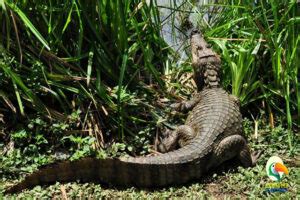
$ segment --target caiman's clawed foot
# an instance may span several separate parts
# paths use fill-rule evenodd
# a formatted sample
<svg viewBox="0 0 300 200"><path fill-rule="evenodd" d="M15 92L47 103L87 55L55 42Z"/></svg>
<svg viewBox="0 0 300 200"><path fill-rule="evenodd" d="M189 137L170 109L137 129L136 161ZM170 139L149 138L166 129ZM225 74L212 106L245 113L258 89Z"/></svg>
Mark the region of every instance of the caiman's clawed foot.
<svg viewBox="0 0 300 200"><path fill-rule="evenodd" d="M192 99L187 101L183 101L179 103L175 103L170 105L171 108L177 111L182 112L186 112L190 111L197 105L200 100L200 97L197 93Z"/></svg>
<svg viewBox="0 0 300 200"><path fill-rule="evenodd" d="M252 162L252 166L255 166L257 162L261 155L262 155L263 151L256 151L251 154Z"/></svg>
<svg viewBox="0 0 300 200"><path fill-rule="evenodd" d="M193 101L192 100L190 101L185 101L178 103L174 103L170 105L171 108L176 111L180 112L185 113L193 109L194 105L195 105Z"/></svg>
<svg viewBox="0 0 300 200"><path fill-rule="evenodd" d="M181 111L182 103L174 103L169 106L174 110L179 111Z"/></svg>

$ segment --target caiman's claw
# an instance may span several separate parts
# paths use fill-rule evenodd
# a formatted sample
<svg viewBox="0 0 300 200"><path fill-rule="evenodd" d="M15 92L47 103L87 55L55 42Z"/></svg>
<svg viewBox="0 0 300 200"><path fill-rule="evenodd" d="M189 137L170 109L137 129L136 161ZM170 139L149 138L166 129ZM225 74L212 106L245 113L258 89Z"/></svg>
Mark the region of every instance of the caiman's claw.
<svg viewBox="0 0 300 200"><path fill-rule="evenodd" d="M251 155L252 160L252 164L253 166L256 165L257 162L261 155L262 155L263 151L261 150L259 151L254 151Z"/></svg>
<svg viewBox="0 0 300 200"><path fill-rule="evenodd" d="M158 143L157 148L158 152L162 153L166 153L167 151L167 149L164 143L163 142L162 138L161 137L159 144Z"/></svg>
<svg viewBox="0 0 300 200"><path fill-rule="evenodd" d="M174 103L170 105L171 108L177 111L180 111L182 106L181 107L181 103Z"/></svg>

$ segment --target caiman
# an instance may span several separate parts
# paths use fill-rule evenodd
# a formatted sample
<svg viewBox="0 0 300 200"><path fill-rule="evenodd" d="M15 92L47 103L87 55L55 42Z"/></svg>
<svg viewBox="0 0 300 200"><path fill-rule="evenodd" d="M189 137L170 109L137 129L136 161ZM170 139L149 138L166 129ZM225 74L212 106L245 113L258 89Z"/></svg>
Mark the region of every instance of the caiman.
<svg viewBox="0 0 300 200"><path fill-rule="evenodd" d="M194 71L194 77L198 90L196 94L191 100L175 104L175 109L183 111L190 111L186 120L185 125L181 125L162 141L161 150L167 152L153 156L145 157L128 157L101 159L87 157L76 161L63 161L45 166L33 173L29 175L21 182L7 189L4 193L14 193L38 185L43 185L58 182L68 182L78 180L82 182L98 182L118 186L133 186L141 188L161 187L173 185L181 185L190 181L199 179L209 170L221 164L225 161L234 158L239 159L243 166L248 167L254 165L256 157L251 155L250 150L243 135L242 119L237 98L229 94L220 87L220 76L221 62L219 57L208 45L199 31L195 30L191 33L192 64Z"/></svg>

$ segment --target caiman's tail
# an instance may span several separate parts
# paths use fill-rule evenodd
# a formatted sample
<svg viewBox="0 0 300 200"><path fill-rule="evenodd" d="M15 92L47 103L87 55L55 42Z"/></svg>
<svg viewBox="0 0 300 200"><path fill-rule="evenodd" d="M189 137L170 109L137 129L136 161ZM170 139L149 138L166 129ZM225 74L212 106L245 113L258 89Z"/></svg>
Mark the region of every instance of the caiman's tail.
<svg viewBox="0 0 300 200"><path fill-rule="evenodd" d="M107 159L85 158L75 161L64 161L44 166L35 172L29 175L21 182L9 188L5 192L6 194L19 192L27 188L31 188L37 185L51 184L57 182L69 182L78 180L82 182L97 182L120 186L132 186L145 188L150 187L160 187L170 185L182 184L189 181L197 178L201 176L201 171L200 166L196 167L197 163L195 157L199 158L199 154L195 152L189 152L187 148L182 148L179 150L156 156L133 158L133 157L117 159ZM191 155L195 155L194 159Z"/></svg>
<svg viewBox="0 0 300 200"><path fill-rule="evenodd" d="M98 160L91 158L85 158L80 160L74 161L64 161L43 166L37 171L27 176L24 180L9 188L4 192L6 194L19 192L27 188L31 188L37 185L48 184L55 183L53 182L60 181L62 182L71 181L90 179L90 181L96 180L96 168L98 164ZM102 165L107 162L106 160ZM89 170L86 169L89 168Z"/></svg>

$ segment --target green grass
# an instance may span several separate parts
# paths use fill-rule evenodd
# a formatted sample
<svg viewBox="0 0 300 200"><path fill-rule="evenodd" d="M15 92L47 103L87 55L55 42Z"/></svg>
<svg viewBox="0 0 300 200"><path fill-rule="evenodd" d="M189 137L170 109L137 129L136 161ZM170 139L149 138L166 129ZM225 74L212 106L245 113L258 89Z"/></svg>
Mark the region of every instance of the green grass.
<svg viewBox="0 0 300 200"><path fill-rule="evenodd" d="M123 188L106 187L93 183L69 183L63 184L57 183L53 185L44 187L38 186L31 190L27 190L21 193L9 197L26 198L50 198L52 197L63 198L64 194L69 198L81 198L85 197L98 198L104 197L109 198L126 198L157 199L174 198L178 197L185 198L226 198L230 199L235 198L248 198L255 199L259 198L282 199L295 199L299 193L299 159L295 159L299 152L300 148L295 148L291 155L289 155L287 138L288 134L287 130L281 127L277 127L272 130L268 127L261 127L258 132L258 137L256 140L253 135L254 129L253 124L250 120L245 120L245 131L250 141L250 145L253 150L262 150L264 151L256 166L252 168L233 167L231 162L228 163L216 170L203 177L198 183L191 183L184 186L150 190L144 190L133 188L121 189ZM34 150L28 151L27 149L27 154L32 156L21 157L21 153L17 148L9 153L2 154L1 161L3 167L0 179L0 193L9 184L13 182L18 182L20 176L24 176L27 173L35 170L37 166L51 161L54 157L50 155L43 155ZM264 193L265 184L270 181L266 174L265 165L268 159L271 155L277 155L281 157L289 170L289 175L282 180L289 183L288 192L281 194L277 193L269 194ZM16 167L16 165L23 167Z"/></svg>

